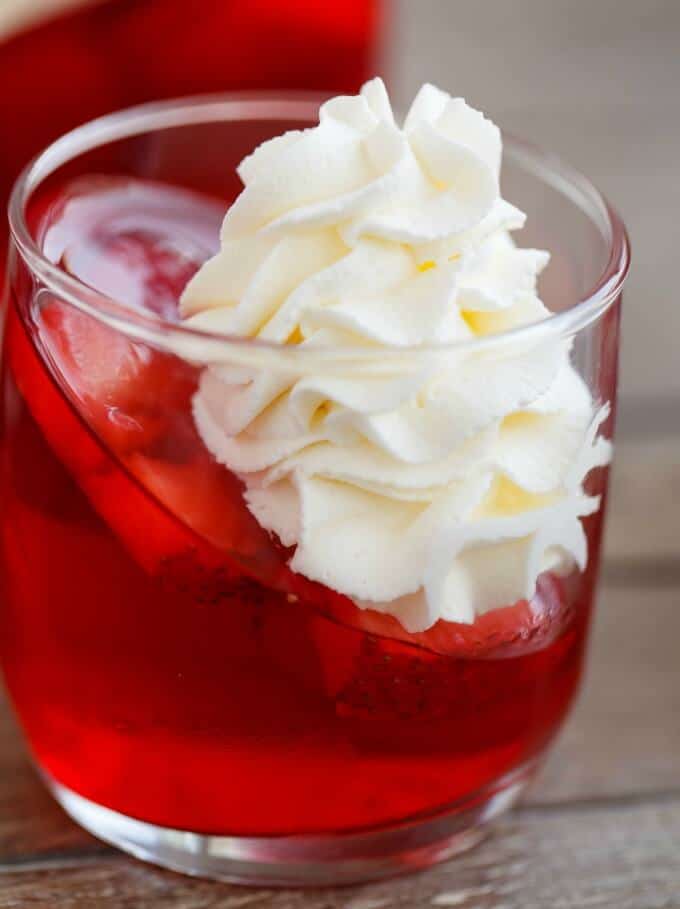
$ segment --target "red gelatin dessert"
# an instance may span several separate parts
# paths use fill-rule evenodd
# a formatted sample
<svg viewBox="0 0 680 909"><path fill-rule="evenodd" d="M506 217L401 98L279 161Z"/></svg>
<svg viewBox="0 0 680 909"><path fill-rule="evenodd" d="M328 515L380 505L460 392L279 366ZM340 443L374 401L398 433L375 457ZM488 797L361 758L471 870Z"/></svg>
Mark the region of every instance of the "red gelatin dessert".
<svg viewBox="0 0 680 909"><path fill-rule="evenodd" d="M387 824L417 813L435 811L537 756L549 741L571 700L579 674L592 585L547 576L541 582L539 619L524 602L488 613L474 624L408 636L391 617L362 611L336 593L291 576L284 549L268 536L245 506L239 481L210 457L194 427L190 406L199 371L169 355L133 343L86 315L48 297L28 325L17 300L9 312L5 338L3 467L5 556L3 663L33 748L42 766L58 781L95 802L154 823L206 833L266 834L331 832ZM143 211L147 230L92 238L82 223L82 272L110 293L124 291L153 312L167 311L173 292L177 301L190 271L200 265L186 256L168 210L182 205L185 229L202 239L208 223L219 230L219 203L161 186L129 184L109 200L104 222L136 223ZM150 217L149 195L158 211Z"/></svg>
<svg viewBox="0 0 680 909"><path fill-rule="evenodd" d="M560 727L578 686L596 579L612 417L600 404L614 396L617 306L583 329L583 357L564 340L532 342L535 319L553 325L534 287L548 256L509 241L522 215L498 196L495 126L430 86L420 92L403 133L393 126L381 83L372 82L356 98L331 101L317 130L291 133L259 148L236 172L235 164L264 139L310 122L309 102L273 102L273 113L201 106L149 114L153 128L102 126L44 171L15 197L11 286L4 319L1 424L0 657L9 691L34 757L65 808L96 834L164 865L233 879L296 883L355 880L429 863L469 844L479 826L515 799ZM397 208L368 212L390 181L372 172L356 148L370 148L371 166L391 174L393 150L418 147L412 161L442 175L424 202L410 187L423 216L400 227ZM316 159L340 201L329 208L315 173L298 185L286 169ZM470 186L432 212L428 201L460 163ZM541 178L533 177L541 206L554 205L553 229L571 197L544 198ZM563 293L573 245L567 236L554 264ZM469 142L465 153L446 144L454 128ZM487 225L473 234L451 229L464 220ZM446 242L424 242L436 225Z"/></svg>

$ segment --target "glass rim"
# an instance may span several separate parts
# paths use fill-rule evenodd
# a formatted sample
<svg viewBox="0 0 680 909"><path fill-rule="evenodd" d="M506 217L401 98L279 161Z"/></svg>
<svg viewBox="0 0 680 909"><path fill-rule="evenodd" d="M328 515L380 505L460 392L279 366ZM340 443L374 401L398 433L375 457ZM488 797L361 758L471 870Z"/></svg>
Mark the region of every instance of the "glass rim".
<svg viewBox="0 0 680 909"><path fill-rule="evenodd" d="M13 186L8 206L10 235L25 264L47 289L69 304L131 338L187 356L216 357L226 348L233 353L257 350L264 357L315 361L320 357L363 362L375 359L375 348L345 346L304 348L193 327L145 311L135 310L80 281L46 258L30 231L25 218L28 200L41 183L63 165L96 147L157 130L203 123L254 120L291 120L317 122L319 105L331 95L306 92L250 92L210 94L145 103L101 116L62 135L27 164ZM383 365L416 355L480 352L527 341L532 347L547 338L571 337L601 316L620 294L630 266L630 245L625 225L615 209L586 176L556 156L503 131L503 154L561 192L590 219L608 245L606 266L591 289L564 309L541 320L492 334L445 343L379 347Z"/></svg>

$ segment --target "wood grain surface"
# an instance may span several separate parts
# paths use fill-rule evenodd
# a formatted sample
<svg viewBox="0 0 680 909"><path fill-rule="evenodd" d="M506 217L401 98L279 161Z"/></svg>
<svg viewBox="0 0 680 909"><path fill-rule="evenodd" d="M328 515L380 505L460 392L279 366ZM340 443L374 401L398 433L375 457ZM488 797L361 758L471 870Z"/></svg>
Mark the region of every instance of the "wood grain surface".
<svg viewBox="0 0 680 909"><path fill-rule="evenodd" d="M677 655L680 638L680 444L675 437L632 439L620 445L614 475L603 579L583 693L539 779L519 810L499 824L491 838L472 852L429 871L380 884L332 891L259 891L193 880L144 866L97 842L69 821L44 790L30 766L6 704L0 702L0 909L27 907L139 909L161 906L171 909L373 909L449 906L477 909L680 909L680 662Z"/></svg>
<svg viewBox="0 0 680 909"><path fill-rule="evenodd" d="M677 847L680 840L680 800L668 798L630 804L580 806L578 810L524 810L507 819L483 846L456 860L429 871L378 884L328 891L257 891L189 879L143 867L115 854L88 854L77 860L47 858L42 864L33 863L5 872L0 909L19 906L83 908L97 906L143 909L160 906L175 909L363 909L389 909L438 906L468 909L653 909L675 909L680 891L680 866L677 861Z"/></svg>

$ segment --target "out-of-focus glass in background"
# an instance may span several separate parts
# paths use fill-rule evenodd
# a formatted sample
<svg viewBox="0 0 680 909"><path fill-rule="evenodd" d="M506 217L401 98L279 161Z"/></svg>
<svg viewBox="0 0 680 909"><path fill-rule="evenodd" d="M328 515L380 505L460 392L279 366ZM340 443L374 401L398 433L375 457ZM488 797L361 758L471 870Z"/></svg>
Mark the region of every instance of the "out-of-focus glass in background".
<svg viewBox="0 0 680 909"><path fill-rule="evenodd" d="M165 0L0 0L0 203L3 209L12 183L23 165L48 143L67 130L98 115L145 101L212 91L248 89L315 89L332 92L355 91L375 70L380 0L343 0L334 3L317 0ZM6 229L3 216L2 251L5 255Z"/></svg>

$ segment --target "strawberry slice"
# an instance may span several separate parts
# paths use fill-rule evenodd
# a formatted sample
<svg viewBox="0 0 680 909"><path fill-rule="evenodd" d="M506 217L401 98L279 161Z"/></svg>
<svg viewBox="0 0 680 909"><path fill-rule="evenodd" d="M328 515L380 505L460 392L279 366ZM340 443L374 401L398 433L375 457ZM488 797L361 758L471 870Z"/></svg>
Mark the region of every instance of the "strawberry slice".
<svg viewBox="0 0 680 909"><path fill-rule="evenodd" d="M8 340L11 364L20 389L53 450L73 474L97 510L147 569L155 571L163 560L183 552L202 550L202 564L222 565L224 552L235 554L247 564L267 565L271 577L279 568L283 560L245 506L238 480L210 457L194 428L189 402L196 383L196 369L175 358L138 345L90 317L54 300L42 308L37 328L39 342L54 370L54 379L45 371L15 314L9 319ZM55 381L67 389L74 406L68 404Z"/></svg>
<svg viewBox="0 0 680 909"><path fill-rule="evenodd" d="M106 470L106 457L70 407L41 362L24 326L14 308L9 307L5 328L5 349L8 362L17 386L48 442L73 475Z"/></svg>
<svg viewBox="0 0 680 909"><path fill-rule="evenodd" d="M127 308L153 312L173 321L178 315L177 303L186 284L203 262L218 250L219 232L225 206L223 202L194 192L160 183L112 177L90 176L75 180L43 208L43 218L37 229L46 256L85 284L124 304Z"/></svg>
<svg viewBox="0 0 680 909"><path fill-rule="evenodd" d="M79 412L106 442L118 451L134 450L152 444L160 429L161 419L159 393L165 398L189 398L191 374L166 386L162 381L156 353L140 344L136 344L85 313L80 312L52 298L42 307L37 325L37 338L57 377Z"/></svg>
<svg viewBox="0 0 680 909"><path fill-rule="evenodd" d="M373 637L406 643L434 654L482 659L523 655L537 651L547 646L559 637L572 620L575 595L570 580L544 573L538 580L536 593L530 602L525 600L512 605L499 608L477 617L473 624L464 624L440 620L424 632L408 633L394 616L369 609L360 609L349 599L296 575L291 575L292 585L300 599L312 603L339 624L360 630ZM318 642L323 649L323 637ZM356 648L356 644L350 640L350 646ZM341 677L335 683L340 686Z"/></svg>

